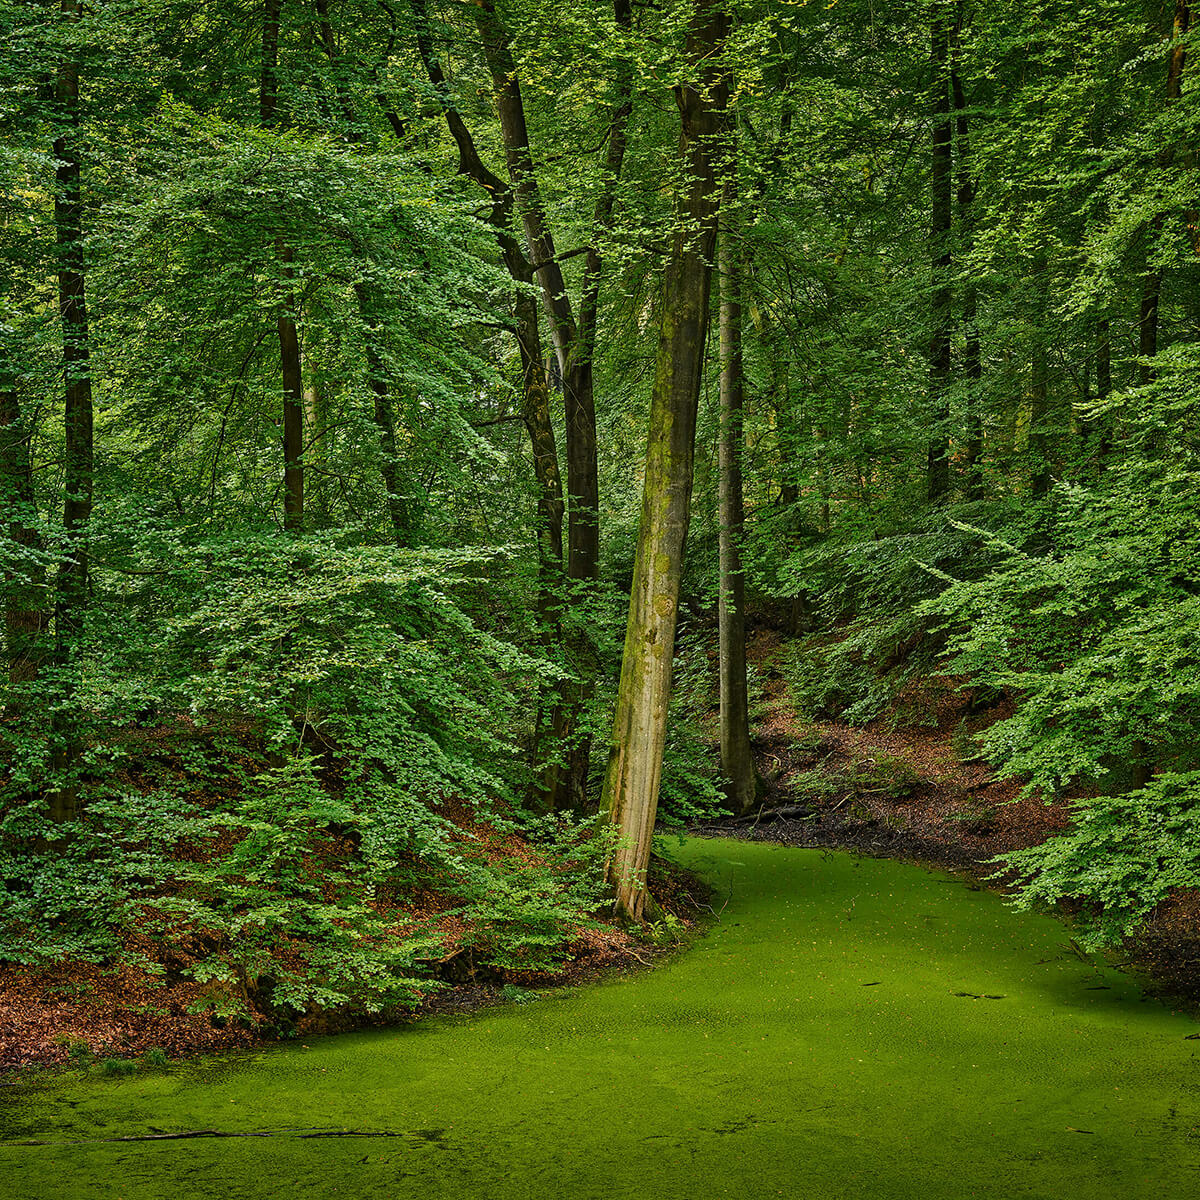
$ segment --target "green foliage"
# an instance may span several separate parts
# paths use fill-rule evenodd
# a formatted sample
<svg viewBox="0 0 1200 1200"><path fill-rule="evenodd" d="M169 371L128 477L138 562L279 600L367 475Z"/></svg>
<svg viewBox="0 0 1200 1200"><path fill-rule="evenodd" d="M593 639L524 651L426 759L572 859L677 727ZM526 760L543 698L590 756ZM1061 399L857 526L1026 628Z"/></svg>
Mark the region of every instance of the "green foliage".
<svg viewBox="0 0 1200 1200"><path fill-rule="evenodd" d="M133 1059L106 1058L99 1063L101 1075L112 1078L130 1077L138 1071L138 1063Z"/></svg>
<svg viewBox="0 0 1200 1200"><path fill-rule="evenodd" d="M470 941L476 961L514 970L552 971L562 965L572 941L593 921L587 916L597 908L605 892L603 864L611 838L607 829L597 829L593 821L579 827L563 817L526 824L540 858L536 861L501 859L486 866L477 862L470 868L464 888L470 901L463 911L471 927Z"/></svg>
<svg viewBox="0 0 1200 1200"><path fill-rule="evenodd" d="M697 646L679 651L676 656L670 723L668 727L659 792L658 819L666 828L680 828L724 814L726 810L718 757L710 730L714 685L706 647Z"/></svg>
<svg viewBox="0 0 1200 1200"><path fill-rule="evenodd" d="M449 890L465 897L482 958L503 965L547 965L597 900L596 853L544 839L540 863L492 863L464 856L435 803L449 795L482 814L522 788L526 770L504 731L514 725L522 691L509 683L539 673L538 663L480 629L453 600L482 558L349 545L314 537L298 545L251 537L214 544L152 546L174 587L156 583L126 594L123 619L96 625L94 653L104 665L82 692L93 740L78 769L87 820L67 843L39 856L30 841L48 834L42 801L19 780L10 781L0 849L5 903L0 955L32 962L132 953L126 937L135 925L152 963L174 946L202 944L189 973L210 987L202 1004L223 1020L246 1013L248 991L268 990L270 1006L281 1013L350 1002L372 1011L413 1000L428 986L421 963L431 943L419 927L399 937L388 908L373 898L413 877L443 875ZM129 759L166 753L161 784L142 791L123 784ZM132 719L134 709L175 733L148 743ZM48 753L17 742L26 770L47 770Z"/></svg>
<svg viewBox="0 0 1200 1200"><path fill-rule="evenodd" d="M1112 796L1100 796L1073 802L1073 829L1038 846L1007 854L997 861L1016 874L1016 903L1026 909L1068 900L1082 901L1079 920L1086 944L1093 947L1116 942L1135 932L1146 917L1176 889L1200 887L1200 772L1165 773L1138 791Z"/></svg>

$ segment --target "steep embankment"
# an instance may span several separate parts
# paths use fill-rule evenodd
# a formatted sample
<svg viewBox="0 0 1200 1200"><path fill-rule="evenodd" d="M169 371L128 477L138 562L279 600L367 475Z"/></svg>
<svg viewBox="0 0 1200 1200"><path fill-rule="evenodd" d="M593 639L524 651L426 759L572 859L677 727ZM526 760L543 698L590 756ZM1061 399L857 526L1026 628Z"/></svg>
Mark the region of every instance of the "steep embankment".
<svg viewBox="0 0 1200 1200"><path fill-rule="evenodd" d="M786 676L787 640L779 631L763 625L749 635L749 659L763 684L753 738L764 789L760 813L740 822L719 822L713 831L744 839L798 846L848 849L969 872L976 880L1003 889L996 857L1008 851L1034 845L1068 828L1071 819L1069 797L1048 803L1035 796L1020 797L1020 781L996 779L988 764L977 756L972 736L1011 713L1011 702L1001 698L983 707L961 680L933 676L910 687L888 716L860 727L831 719L803 720L795 711ZM1123 947L1123 958L1176 997L1200 1005L1200 895L1181 891L1154 913L1138 936Z"/></svg>

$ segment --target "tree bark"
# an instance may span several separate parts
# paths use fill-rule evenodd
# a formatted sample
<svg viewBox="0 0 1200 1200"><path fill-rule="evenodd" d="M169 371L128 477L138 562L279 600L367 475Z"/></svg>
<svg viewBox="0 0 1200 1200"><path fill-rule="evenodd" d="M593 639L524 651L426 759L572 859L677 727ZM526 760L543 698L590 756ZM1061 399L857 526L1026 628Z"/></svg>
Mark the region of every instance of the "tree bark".
<svg viewBox="0 0 1200 1200"><path fill-rule="evenodd" d="M724 42L727 15L718 0L700 0L686 50L697 71L697 82L675 89L681 121L682 190L661 299L661 324L650 412L643 499L626 636L602 806L619 837L608 865L608 878L615 891L615 910L634 921L642 920L648 904L646 882L656 811L671 683L678 597L692 492L695 426L708 321L712 262L719 206L715 159L725 97L721 73L713 63Z"/></svg>
<svg viewBox="0 0 1200 1200"><path fill-rule="evenodd" d="M931 66L930 105L933 121L931 157L931 331L929 347L929 370L932 428L928 445L927 466L927 491L929 500L935 503L944 498L949 489L949 444L947 432L951 362L951 288L950 284L952 211L952 128L949 91L950 14L945 0L934 0L931 19Z"/></svg>
<svg viewBox="0 0 1200 1200"><path fill-rule="evenodd" d="M745 579L741 556L744 522L742 463L744 390L741 290L742 286L741 253L733 226L737 187L735 140L730 148L722 200L723 222L718 241L718 271L720 279L719 339L720 343L719 538L719 591L718 614L720 726L720 757L729 802L735 814L742 815L753 807L756 797L756 781L749 733L745 631ZM731 141L737 131L730 121Z"/></svg>
<svg viewBox="0 0 1200 1200"><path fill-rule="evenodd" d="M983 450L983 424L981 408L982 357L978 320L978 297L974 278L968 274L962 288L963 372L967 388L967 436L965 470L965 494L970 501L980 500L983 494L982 454ZM959 68L960 49L959 36L962 20L962 5L960 1L955 28L951 56L951 88L955 113L955 138L954 149L957 162L957 197L961 255L969 262L973 244L973 208L976 188L971 170L969 121L965 93Z"/></svg>
<svg viewBox="0 0 1200 1200"><path fill-rule="evenodd" d="M578 325L575 318L543 206L531 149L518 72L512 54L510 39L492 0L480 0L473 11L493 85L509 174L542 295L563 383L567 467L568 521L568 577L587 586L599 577L598 470L593 369L598 293L604 264L594 243L588 253ZM569 740L570 768L565 778L566 792L552 801L581 812L585 806L591 739L577 725L594 687L594 668L586 635L571 638L571 650L580 679L563 724ZM632 83L631 67L623 66L617 84L618 99L611 118L604 184L594 213L594 234L610 229L615 195L614 189L624 160ZM632 21L630 0L614 0L617 24L627 29Z"/></svg>
<svg viewBox="0 0 1200 1200"><path fill-rule="evenodd" d="M296 302L292 288L294 252L281 242L276 250L288 286L277 311L277 323L283 391L282 442L284 465L283 494L284 528L295 534L302 532L304 516L304 425L301 350L296 321ZM277 70L282 0L265 0L263 11L260 87L260 121L265 129L279 124Z"/></svg>
<svg viewBox="0 0 1200 1200"><path fill-rule="evenodd" d="M58 259L58 299L62 330L65 387L64 510L65 553L58 570L55 589L55 660L60 667L68 667L78 648L88 596L89 538L94 489L93 403L90 372L90 340L86 299L79 133L80 78L77 63L65 61L57 69L55 87L57 114L61 130L52 147L57 166L54 205ZM49 797L50 817L57 823L71 822L78 814L78 790L69 776L79 751L77 726L71 716L63 714L55 719L56 749L53 760L62 781ZM78 21L82 10L75 0L62 0L61 12L69 21Z"/></svg>
<svg viewBox="0 0 1200 1200"><path fill-rule="evenodd" d="M1138 383L1143 386L1154 382L1156 375L1152 362L1158 351L1159 313L1164 269L1151 265L1144 274L1139 309L1138 366ZM1181 98L1183 77L1186 64L1186 49L1180 42L1190 29L1190 3L1175 0L1171 48L1169 53L1166 86L1167 105L1173 105ZM1148 255L1153 254L1166 224L1166 213L1158 213L1149 224ZM1167 144L1157 155L1157 165L1161 168L1169 167L1175 157L1175 147Z"/></svg>
<svg viewBox="0 0 1200 1200"><path fill-rule="evenodd" d="M31 682L37 678L44 652L43 637L48 625L45 571L38 557L42 549L33 483L30 449L31 431L24 422L15 378L6 349L0 347L0 506L7 516L9 539L25 554L15 570L5 575L5 638L9 681L14 684Z"/></svg>

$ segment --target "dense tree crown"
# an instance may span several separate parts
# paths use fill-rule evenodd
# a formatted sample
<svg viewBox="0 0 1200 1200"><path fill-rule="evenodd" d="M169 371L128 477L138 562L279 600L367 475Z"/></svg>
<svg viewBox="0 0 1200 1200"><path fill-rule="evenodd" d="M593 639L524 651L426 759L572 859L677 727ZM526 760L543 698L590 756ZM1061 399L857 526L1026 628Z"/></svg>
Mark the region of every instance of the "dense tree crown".
<svg viewBox="0 0 1200 1200"><path fill-rule="evenodd" d="M351 998L381 1006L409 993L423 957L419 939L396 937L385 904L433 863L493 925L497 955L538 962L603 892L634 920L654 913L647 875L656 823L755 809L746 610L794 635L796 696L855 722L878 718L913 678L947 674L1006 704L975 750L1033 792L1077 800L1072 830L1015 858L1027 900L1094 899L1102 933L1118 937L1176 886L1200 883L1200 180L1190 4L1121 0L909 4L589 0L149 0L0 4L0 551L5 611L0 727L0 959L157 954L183 922L209 931L212 979L285 974L295 1006ZM546 856L533 876L464 852L439 807L451 801L535 831ZM704 741L716 705L719 752Z"/></svg>

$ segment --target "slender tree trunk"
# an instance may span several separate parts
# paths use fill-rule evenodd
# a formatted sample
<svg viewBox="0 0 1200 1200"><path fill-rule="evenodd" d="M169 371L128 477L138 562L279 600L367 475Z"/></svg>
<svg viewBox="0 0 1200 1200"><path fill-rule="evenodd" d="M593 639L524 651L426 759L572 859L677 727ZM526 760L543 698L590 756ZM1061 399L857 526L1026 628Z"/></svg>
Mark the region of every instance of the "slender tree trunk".
<svg viewBox="0 0 1200 1200"><path fill-rule="evenodd" d="M284 473L283 486L284 528L297 535L302 531L304 516L304 422L301 350L296 321L296 303L292 288L294 252L281 242L276 249L288 287L277 312L277 323L283 391L283 408L282 412ZM265 129L279 124L277 70L282 0L265 0L263 11L260 88L260 120Z"/></svg>
<svg viewBox="0 0 1200 1200"><path fill-rule="evenodd" d="M1158 351L1159 313L1164 270L1159 266L1151 265L1144 273L1139 311L1138 352L1139 356L1138 381L1142 386L1151 383L1157 378L1152 362ZM1181 98L1183 77L1186 64L1186 49L1180 42L1190 29L1190 3L1175 0L1171 48L1169 53L1166 87L1167 105L1174 105ZM1159 212L1152 220L1149 228L1148 255L1153 255L1166 223L1166 214ZM1157 157L1157 166L1167 168L1175 158L1175 145L1167 145L1162 148Z"/></svg>
<svg viewBox="0 0 1200 1200"><path fill-rule="evenodd" d="M79 70L75 62L65 62L58 68L55 86L57 114L62 129L52 148L57 165L54 209L58 258L58 298L62 330L65 385L64 512L65 554L58 569L55 590L55 658L60 668L68 668L77 652L88 597L89 537L94 488L93 405L90 371L90 340L86 302L79 130ZM56 749L54 759L63 781L49 797L50 818L59 824L71 821L78 815L78 790L69 777L79 751L77 724L66 712L55 720ZM62 0L61 11L68 20L77 21L81 12L76 0Z"/></svg>
<svg viewBox="0 0 1200 1200"><path fill-rule="evenodd" d="M1097 406L1104 410L1111 395L1111 347L1110 326L1108 318L1099 318L1096 323L1096 370ZM1097 474L1103 471L1112 448L1112 415L1102 410L1095 422L1089 422L1089 434L1094 429L1094 436Z"/></svg>
<svg viewBox="0 0 1200 1200"><path fill-rule="evenodd" d="M364 332L365 358L368 385L373 399L373 419L379 435L379 465L388 519L394 544L401 549L412 544L413 517L403 493L400 478L400 461L391 382L384 362L381 325L374 291L364 282L357 282L354 288ZM319 40L333 72L343 116L351 132L348 136L352 141L360 141L352 98L347 87L330 19L327 0L315 0ZM376 97L398 137L403 136L398 116L386 108L386 99L378 92Z"/></svg>
<svg viewBox="0 0 1200 1200"><path fill-rule="evenodd" d="M568 577L585 585L594 584L599 572L598 471L593 372L594 344L602 259L594 244L587 258L579 325L575 319L542 201L530 144L520 84L508 34L491 0L480 0L473 10L492 80L509 173L540 288L563 381L568 493ZM570 768L565 779L566 794L553 800L580 811L585 807L591 738L577 726L594 687L594 667L586 635L571 637L571 651L581 680L562 724L568 735ZM615 194L613 190L623 164L632 79L630 68L623 66L618 85L618 101L612 116L604 186L597 202L594 223L598 236L610 227ZM615 11L617 23L628 29L632 20L629 0L616 0Z"/></svg>
<svg viewBox="0 0 1200 1200"><path fill-rule="evenodd" d="M400 485L398 447L389 376L384 364L380 342L381 334L379 318L367 284L359 283L354 287L364 331L365 353L368 385L373 396L373 415L380 441L380 476L383 484L387 513L394 543L398 548L410 545L411 534L409 514Z"/></svg>
<svg viewBox="0 0 1200 1200"><path fill-rule="evenodd" d="M983 496L982 456L983 446L983 424L981 408L982 356L979 330L977 289L973 277L969 274L962 286L962 320L964 337L963 372L967 387L967 436L965 474L966 497L973 502ZM971 172L969 124L965 93L959 68L960 47L958 34L961 27L962 7L960 2L952 50L951 85L955 114L955 149L957 161L957 196L961 255L969 262L973 244L973 208L975 196L975 182Z"/></svg>
<svg viewBox="0 0 1200 1200"><path fill-rule="evenodd" d="M1049 492L1051 477L1049 457L1048 400L1048 358L1046 342L1046 303L1048 291L1048 261L1043 254L1034 261L1033 278L1038 291L1032 359L1031 382L1031 400L1029 442L1031 461L1031 494L1034 499L1044 498Z"/></svg>
<svg viewBox="0 0 1200 1200"><path fill-rule="evenodd" d="M736 194L736 143L730 147L722 203L724 219L719 238L720 313L719 318L720 360L719 523L719 598L718 609L720 725L720 757L730 805L738 815L750 811L756 799L756 781L749 733L745 633L745 580L741 557L744 522L742 463L744 390L741 293L742 281L741 254L733 228Z"/></svg>
<svg viewBox="0 0 1200 1200"><path fill-rule="evenodd" d="M0 348L0 509L7 515L9 539L23 554L14 569L7 572L5 578L5 634L8 677L11 683L20 684L36 680L44 652L43 637L48 624L45 571L39 558L42 549L34 491L30 451L31 432L23 420L15 378L5 349Z"/></svg>
<svg viewBox="0 0 1200 1200"><path fill-rule="evenodd" d="M541 626L543 639L562 626L557 614L551 617L552 591L559 592L561 583L563 494L554 429L551 420L536 309L529 306L523 293L517 292L517 340L521 354L523 381L522 415L529 432L539 488L539 546L541 550L538 610L548 618ZM418 51L459 153L458 172L476 182L488 195L492 203L488 221L494 229L506 268L515 282L523 286L533 282L535 272L509 231L513 202L513 186L494 174L482 161L468 127L454 105L442 67L436 57L425 0L409 0L415 21ZM535 761L542 761L547 730L552 730L557 744L568 746L570 760L567 772L550 765L540 776L540 804L553 810L568 803L581 808L586 785L589 743L578 738L576 726L582 688L554 688L553 712L544 720L546 695L539 706L534 745ZM557 563L550 562L550 546L558 545ZM568 440L572 435L572 425L568 420ZM573 646L573 657L579 659L578 648Z"/></svg>
<svg viewBox="0 0 1200 1200"><path fill-rule="evenodd" d="M563 527L564 505L555 434L549 408L549 391L542 352L537 301L527 291L517 293L515 314L522 375L522 416L530 441L538 490L537 531L538 569L537 615L540 639L548 655L562 644L563 562ZM565 767L558 754L571 733L568 723L574 710L570 683L564 680L545 683L540 694L535 725L533 762L541 767L531 780L530 802L549 811L560 805L570 764Z"/></svg>
<svg viewBox="0 0 1200 1200"><path fill-rule="evenodd" d="M277 316L283 390L284 516L284 528L297 535L303 530L305 477L304 466L304 416L301 350L296 322L295 297L290 285L294 256L290 247L280 245L279 255L289 287Z"/></svg>
<svg viewBox="0 0 1200 1200"><path fill-rule="evenodd" d="M698 82L675 89L681 118L682 188L677 227L667 265L661 301L661 326L651 403L643 499L626 636L602 806L619 835L608 869L618 913L640 922L648 904L646 881L656 812L671 683L678 597L693 481L694 435L709 311L711 269L719 204L715 157L725 98L721 74L713 64L725 38L726 14L717 0L700 0L688 41L688 54L699 75Z"/></svg>
<svg viewBox="0 0 1200 1200"><path fill-rule="evenodd" d="M951 288L950 284L952 211L952 129L949 93L950 12L945 0L934 0L931 21L931 49L932 79L930 89L930 104L933 121L931 161L931 331L929 347L929 368L932 428L928 446L927 487L929 501L937 503L949 491L949 395L951 368Z"/></svg>

